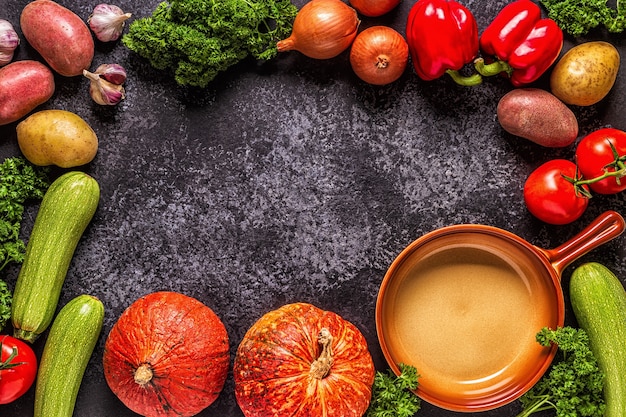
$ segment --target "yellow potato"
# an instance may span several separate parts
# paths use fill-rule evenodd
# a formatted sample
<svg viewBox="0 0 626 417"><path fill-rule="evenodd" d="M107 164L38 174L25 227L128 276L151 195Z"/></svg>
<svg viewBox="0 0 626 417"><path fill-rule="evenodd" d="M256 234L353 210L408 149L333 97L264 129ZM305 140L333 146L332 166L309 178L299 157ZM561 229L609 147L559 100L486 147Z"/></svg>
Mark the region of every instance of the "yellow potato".
<svg viewBox="0 0 626 417"><path fill-rule="evenodd" d="M98 145L98 140L97 136L89 124L78 115L69 111L61 110L43 110L30 115L16 126L18 144L25 158L35 165L43 166L54 165L64 168L69 168L84 165L92 161L97 153Z"/></svg>
<svg viewBox="0 0 626 417"><path fill-rule="evenodd" d="M571 105L586 106L592 105L603 99L611 90L615 82L620 64L620 54L612 44L602 41L592 41L583 43L575 46L565 53L552 70L550 81L550 87L553 94L564 102Z"/></svg>

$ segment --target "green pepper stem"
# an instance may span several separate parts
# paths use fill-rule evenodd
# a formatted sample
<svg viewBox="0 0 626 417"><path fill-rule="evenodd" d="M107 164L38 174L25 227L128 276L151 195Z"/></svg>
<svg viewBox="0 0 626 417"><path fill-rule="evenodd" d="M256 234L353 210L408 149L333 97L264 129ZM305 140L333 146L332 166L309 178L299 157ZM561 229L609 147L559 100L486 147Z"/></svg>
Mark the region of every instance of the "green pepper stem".
<svg viewBox="0 0 626 417"><path fill-rule="evenodd" d="M485 63L483 58L477 58L474 62L474 66L477 72L483 76L488 77L497 75L503 72L507 73L509 77L513 73L513 69L506 61L497 60L491 63L487 64Z"/></svg>
<svg viewBox="0 0 626 417"><path fill-rule="evenodd" d="M445 72L458 84L464 86L473 86L478 85L482 83L482 78L480 74L475 73L469 76L464 76L459 73L459 71L449 69Z"/></svg>

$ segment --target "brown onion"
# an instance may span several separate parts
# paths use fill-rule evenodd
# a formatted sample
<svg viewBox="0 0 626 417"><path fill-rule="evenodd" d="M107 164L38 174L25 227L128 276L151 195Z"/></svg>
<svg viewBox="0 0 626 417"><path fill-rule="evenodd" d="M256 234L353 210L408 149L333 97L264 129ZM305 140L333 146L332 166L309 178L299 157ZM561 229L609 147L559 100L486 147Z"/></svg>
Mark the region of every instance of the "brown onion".
<svg viewBox="0 0 626 417"><path fill-rule="evenodd" d="M351 66L358 77L369 84L378 85L388 84L398 79L406 69L409 54L407 42L401 34L388 26L374 26L360 32L353 43L350 55Z"/></svg>
<svg viewBox="0 0 626 417"><path fill-rule="evenodd" d="M391 11L399 4L401 0L350 0L350 4L360 13L365 16L372 17L376 17L381 16Z"/></svg>
<svg viewBox="0 0 626 417"><path fill-rule="evenodd" d="M314 59L326 59L335 57L348 48L356 36L360 21L355 10L340 0L311 0L300 9L294 21L291 36L276 43L279 52L294 50Z"/></svg>

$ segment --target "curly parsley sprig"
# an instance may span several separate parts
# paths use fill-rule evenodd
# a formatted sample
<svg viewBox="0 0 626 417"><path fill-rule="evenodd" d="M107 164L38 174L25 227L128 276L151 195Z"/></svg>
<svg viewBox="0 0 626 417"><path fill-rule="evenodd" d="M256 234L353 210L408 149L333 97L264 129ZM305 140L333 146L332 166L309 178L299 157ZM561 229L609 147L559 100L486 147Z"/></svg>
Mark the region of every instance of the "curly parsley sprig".
<svg viewBox="0 0 626 417"><path fill-rule="evenodd" d="M537 335L537 341L543 346L549 346L555 343L558 347L557 356L548 371L539 382L519 399L525 409L516 417L527 417L539 411L550 410L556 411L556 417L603 417L605 406L603 395L604 380L605 375L599 368L597 361L591 350L587 333L582 329L578 329L567 326L552 330L544 327Z"/></svg>
<svg viewBox="0 0 626 417"><path fill-rule="evenodd" d="M249 56L262 60L267 60L277 55L276 42L290 34L297 9L289 0L171 0L159 3L151 16L138 19L131 23L127 34L123 36L122 43L131 50L149 61L154 68L172 72L177 83L184 86L205 87L221 72Z"/></svg>
<svg viewBox="0 0 626 417"><path fill-rule="evenodd" d="M412 366L403 364L398 364L401 372L398 377L389 370L385 373L379 371L376 373L374 382L371 402L365 417L412 417L421 407L421 401L412 391L417 388L419 375L416 368Z"/></svg>
<svg viewBox="0 0 626 417"><path fill-rule="evenodd" d="M50 184L48 176L48 170L44 168L34 167L21 157L12 157L4 160L0 167L0 271L10 262L22 263L25 251L25 245L19 236L25 205L28 200L41 200Z"/></svg>
<svg viewBox="0 0 626 417"><path fill-rule="evenodd" d="M617 0L615 9L609 6L607 0L541 0L540 2L546 9L549 18L555 21L560 28L565 32L575 37L585 35L591 30L597 27L605 27L609 33L618 33L623 32L626 28L626 2Z"/></svg>

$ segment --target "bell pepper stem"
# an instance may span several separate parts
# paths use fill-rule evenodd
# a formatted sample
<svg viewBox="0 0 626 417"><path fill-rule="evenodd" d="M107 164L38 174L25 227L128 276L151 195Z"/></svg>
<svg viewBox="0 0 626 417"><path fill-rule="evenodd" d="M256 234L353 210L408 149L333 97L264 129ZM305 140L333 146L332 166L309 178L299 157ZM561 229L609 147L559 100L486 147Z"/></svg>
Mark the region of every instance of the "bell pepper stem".
<svg viewBox="0 0 626 417"><path fill-rule="evenodd" d="M464 76L459 73L459 71L449 69L445 72L458 84L464 86L473 86L478 85L482 83L482 78L480 74L475 73L469 76Z"/></svg>
<svg viewBox="0 0 626 417"><path fill-rule="evenodd" d="M477 58L474 62L474 66L477 72L483 76L488 77L497 75L505 71L510 77L513 72L513 68L505 61L497 60L492 63L486 64L483 58Z"/></svg>

